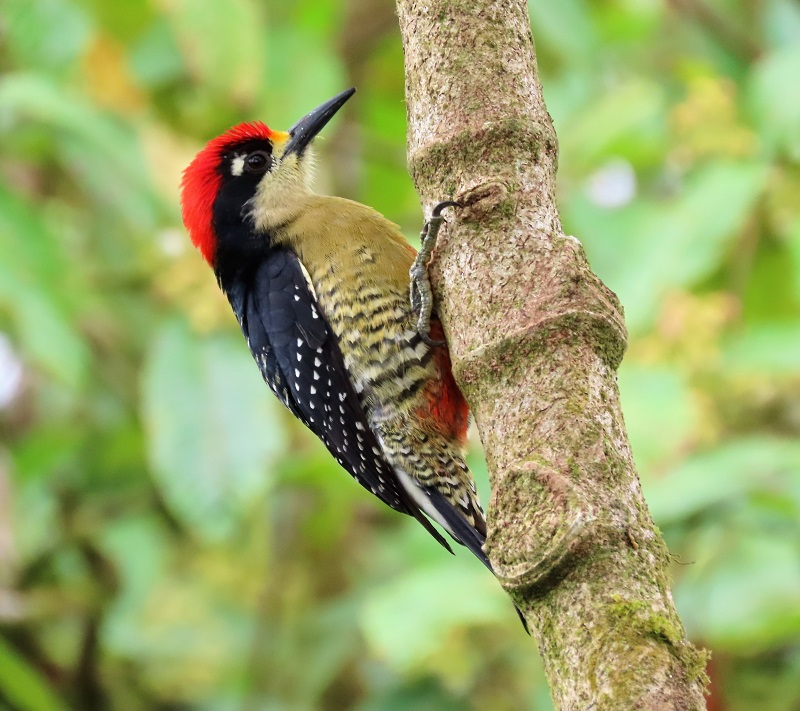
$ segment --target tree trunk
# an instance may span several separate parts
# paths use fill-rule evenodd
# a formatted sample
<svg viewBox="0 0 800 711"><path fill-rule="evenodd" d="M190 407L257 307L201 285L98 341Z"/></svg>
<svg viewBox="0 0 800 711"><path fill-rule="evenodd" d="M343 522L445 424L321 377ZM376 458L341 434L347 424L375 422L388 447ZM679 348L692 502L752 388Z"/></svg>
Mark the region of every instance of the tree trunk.
<svg viewBox="0 0 800 711"><path fill-rule="evenodd" d="M525 0L397 0L405 53L409 169L428 213L434 203L453 198L464 207L445 213L451 222L442 229L431 271L440 316L450 345L455 376L472 409L485 449L492 483L487 550L501 583L524 613L537 640L557 709L677 709L704 709L705 655L687 641L669 591L668 552L643 500L619 404L616 371L626 347L626 333L619 301L591 271L579 241L563 234L554 198L557 144L539 82Z"/></svg>

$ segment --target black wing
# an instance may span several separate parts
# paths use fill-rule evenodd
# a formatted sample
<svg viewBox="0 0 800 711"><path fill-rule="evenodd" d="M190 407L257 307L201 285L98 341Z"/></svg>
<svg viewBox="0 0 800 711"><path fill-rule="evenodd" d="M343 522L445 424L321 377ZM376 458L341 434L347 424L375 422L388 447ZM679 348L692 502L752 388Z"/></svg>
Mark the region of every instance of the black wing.
<svg viewBox="0 0 800 711"><path fill-rule="evenodd" d="M414 516L447 550L453 551L447 542L424 515L396 477L368 423L346 369L339 346L307 280L299 259L289 249L276 249L271 251L246 282L238 285L229 295L252 353L268 385L289 410L319 437L340 464L363 486L395 510Z"/></svg>

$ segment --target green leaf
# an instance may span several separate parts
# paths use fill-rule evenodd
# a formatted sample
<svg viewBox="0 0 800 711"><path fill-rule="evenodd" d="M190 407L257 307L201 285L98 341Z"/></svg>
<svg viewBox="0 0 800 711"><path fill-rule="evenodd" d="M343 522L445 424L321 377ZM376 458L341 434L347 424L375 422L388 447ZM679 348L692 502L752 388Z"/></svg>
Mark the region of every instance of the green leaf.
<svg viewBox="0 0 800 711"><path fill-rule="evenodd" d="M770 533L743 530L720 539L709 565L687 571L676 589L676 600L691 634L706 640L715 648L753 653L796 640L800 634L800 547L796 539Z"/></svg>
<svg viewBox="0 0 800 711"><path fill-rule="evenodd" d="M62 278L64 258L58 242L43 219L21 200L0 186L0 309L9 313L15 325L15 334L27 356L49 373L75 389L79 388L86 378L90 354L81 336L71 323L65 305L73 296Z"/></svg>
<svg viewBox="0 0 800 711"><path fill-rule="evenodd" d="M732 501L746 493L768 486L770 482L785 480L787 476L800 473L800 442L766 437L753 437L726 443L712 450L695 455L659 479L642 482L644 490L653 518L659 526L667 525L694 515L712 506Z"/></svg>
<svg viewBox="0 0 800 711"><path fill-rule="evenodd" d="M697 417L689 389L677 372L662 368L644 367L625 361L619 372L619 387L627 429L635 459L644 480L653 476L653 469L660 463L664 462L690 440L697 424Z"/></svg>
<svg viewBox="0 0 800 711"><path fill-rule="evenodd" d="M720 264L723 255L747 220L756 201L765 188L769 173L768 167L758 163L726 163L718 162L699 170L689 178L677 198L652 205L650 210L639 213L641 221L631 228L637 232L620 237L620 244L631 248L624 259L619 259L618 274L609 276L609 285L619 296L625 308L626 322L632 332L644 329L658 312L658 304L667 290L688 286L707 276Z"/></svg>
<svg viewBox="0 0 800 711"><path fill-rule="evenodd" d="M787 247L792 266L793 278L793 292L796 300L800 302L800 216L790 230Z"/></svg>
<svg viewBox="0 0 800 711"><path fill-rule="evenodd" d="M462 711L466 708L463 699L454 698L431 679L425 679L412 686L404 686L400 688L394 688L376 697L368 699L362 704L357 707L357 711Z"/></svg>
<svg viewBox="0 0 800 711"><path fill-rule="evenodd" d="M170 538L154 514L145 514L137 517L130 517L108 522L102 533L103 548L114 562L120 585L121 594L116 598L104 631L106 642L112 642L117 650L126 650L123 642L126 623L131 623L131 618L141 611L147 598L153 590L168 574ZM115 643L113 638L116 634L119 640Z"/></svg>
<svg viewBox="0 0 800 711"><path fill-rule="evenodd" d="M310 110L346 87L347 77L338 54L331 51L331 47L321 42L315 34L301 28L290 25L272 34L268 45L266 62L271 77L268 94L264 96L259 110L273 127L287 129ZM330 134L340 117L336 117L320 138ZM295 47L303 47L303 52L297 52ZM302 92L297 91L297 85L304 87Z"/></svg>
<svg viewBox="0 0 800 711"><path fill-rule="evenodd" d="M173 29L178 43L184 54L186 63L196 82L207 92L211 92L240 104L250 104L259 93L262 78L264 45L261 35L263 24L260 20L257 5L251 0L227 0L223 3L209 2L205 0L178 0L166 6L167 18Z"/></svg>
<svg viewBox="0 0 800 711"><path fill-rule="evenodd" d="M748 95L750 107L758 123L762 138L771 150L782 149L795 159L800 158L800 93L787 87L796 87L800 71L800 46L794 43L767 54L756 63L749 80Z"/></svg>
<svg viewBox="0 0 800 711"><path fill-rule="evenodd" d="M132 47L130 54L131 67L139 80L149 87L161 87L182 78L185 69L182 57L172 30L164 18L159 18L138 40Z"/></svg>
<svg viewBox="0 0 800 711"><path fill-rule="evenodd" d="M121 42L130 42L140 35L153 15L158 12L157 7L147 0L127 0L123 3L109 3L104 0L81 0L82 5L87 6L96 22L104 32L109 33L117 40Z"/></svg>
<svg viewBox="0 0 800 711"><path fill-rule="evenodd" d="M42 134L53 141L61 156L66 171L73 175L78 183L95 196L98 207L113 208L115 215L123 215L134 227L153 229L159 216L168 214L168 209L154 191L142 149L130 124L123 124L77 95L59 86L44 76L31 73L9 74L0 80L0 120L15 128L27 129L38 124L48 130Z"/></svg>
<svg viewBox="0 0 800 711"><path fill-rule="evenodd" d="M23 348L33 361L74 389L79 389L84 381L88 364L88 354L85 346L54 302L34 286L26 283L4 265L0 265L0 305L6 306L13 313L17 334Z"/></svg>
<svg viewBox="0 0 800 711"><path fill-rule="evenodd" d="M800 38L800 6L793 0L767 0L764 12L764 34L770 45L775 46L786 46L797 43Z"/></svg>
<svg viewBox="0 0 800 711"><path fill-rule="evenodd" d="M597 44L597 37L586 0L561 0L557 2L549 2L545 0L532 0L529 4L531 23L538 44L574 62L588 59L593 55L593 51Z"/></svg>
<svg viewBox="0 0 800 711"><path fill-rule="evenodd" d="M585 163L594 164L604 157L615 156L628 156L632 138L651 131L654 124L658 123L663 115L665 99L663 89L655 82L641 76L618 84L600 93L587 105L573 114L572 119L561 126L559 136L565 154Z"/></svg>
<svg viewBox="0 0 800 711"><path fill-rule="evenodd" d="M722 354L722 364L725 368L735 372L744 374L756 372L764 372L776 375L796 375L800 358L800 330L795 322L767 324L753 326L729 338L723 343Z"/></svg>
<svg viewBox="0 0 800 711"><path fill-rule="evenodd" d="M59 699L41 674L33 667L9 644L0 635L0 694L13 704L18 711L67 711L68 707Z"/></svg>
<svg viewBox="0 0 800 711"><path fill-rule="evenodd" d="M394 668L407 671L419 667L424 667L438 655L450 653L455 631L467 625L482 624L498 624L505 620L515 619L511 605L493 578L484 569L470 564L475 561L453 561L448 565L440 565L419 569L377 589L367 598L362 619L362 625L368 644ZM461 594L468 589L469 594Z"/></svg>
<svg viewBox="0 0 800 711"><path fill-rule="evenodd" d="M256 498L264 492L269 482L268 465L282 445L282 431L278 414L279 404L263 383L243 341L225 336L197 337L181 322L171 322L164 326L152 345L144 368L142 384L142 413L147 434L148 455L156 482L169 506L198 533L211 539L230 534Z"/></svg>
<svg viewBox="0 0 800 711"><path fill-rule="evenodd" d="M631 45L634 52L663 38L664 25L667 20L665 16L669 14L670 8L662 3L651 1L630 0L626 2L620 2L607 6L605 12L595 12L596 21L600 38L601 51L607 56L619 55L630 49L626 44Z"/></svg>
<svg viewBox="0 0 800 711"><path fill-rule="evenodd" d="M68 0L5 0L3 13L7 28L3 37L5 44L18 66L44 69L54 72L62 71L78 59L91 35L93 23L87 13Z"/></svg>

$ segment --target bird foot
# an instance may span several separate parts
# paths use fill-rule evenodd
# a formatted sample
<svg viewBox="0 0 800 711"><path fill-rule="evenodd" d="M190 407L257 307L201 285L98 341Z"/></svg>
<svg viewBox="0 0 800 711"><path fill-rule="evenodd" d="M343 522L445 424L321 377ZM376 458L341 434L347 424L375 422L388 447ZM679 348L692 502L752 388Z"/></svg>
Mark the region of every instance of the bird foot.
<svg viewBox="0 0 800 711"><path fill-rule="evenodd" d="M428 270L428 266L438 235L439 230L445 219L441 214L442 210L451 207L460 207L459 203L452 201L444 201L439 203L434 207L430 218L424 225L420 234L421 240L421 247L409 271L410 279L410 300L413 311L418 314L417 330L423 342L432 347L445 345L445 341L434 340L430 338L430 324L433 307L433 295Z"/></svg>

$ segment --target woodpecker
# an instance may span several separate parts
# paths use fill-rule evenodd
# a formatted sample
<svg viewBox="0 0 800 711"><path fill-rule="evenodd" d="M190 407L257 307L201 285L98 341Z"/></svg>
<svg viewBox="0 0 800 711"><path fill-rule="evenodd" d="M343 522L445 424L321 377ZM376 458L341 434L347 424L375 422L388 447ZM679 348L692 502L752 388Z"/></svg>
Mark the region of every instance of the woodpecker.
<svg viewBox="0 0 800 711"><path fill-rule="evenodd" d="M391 508L415 518L447 551L454 552L431 519L492 570L482 547L486 538L486 522L464 454L469 409L454 380L440 321L433 315L428 334L418 329L418 315L409 296L409 275L416 253L396 226L370 207L342 198L315 194L310 188L313 169L312 140L356 91L350 88L311 111L286 132L272 130L260 122L239 124L208 143L185 170L182 182L182 218L192 240L214 272L231 305L262 377L284 406L322 441L339 464L359 483Z"/></svg>

